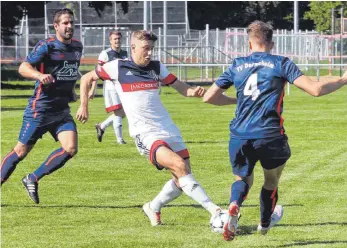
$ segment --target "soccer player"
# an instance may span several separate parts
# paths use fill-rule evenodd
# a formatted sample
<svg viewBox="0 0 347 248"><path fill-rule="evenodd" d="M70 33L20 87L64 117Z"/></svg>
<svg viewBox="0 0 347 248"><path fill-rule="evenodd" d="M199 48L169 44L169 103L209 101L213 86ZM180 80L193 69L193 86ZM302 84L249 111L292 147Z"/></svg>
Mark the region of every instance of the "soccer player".
<svg viewBox="0 0 347 248"><path fill-rule="evenodd" d="M281 56L271 55L270 51L274 45L272 40L273 32L272 26L258 20L249 25L247 32L249 37L249 47L252 52L249 56L234 59L232 64L206 92L203 101L211 104L220 105L237 104L235 117L230 124L230 131L229 154L233 172L237 180L232 184L229 209L229 221L224 225L224 240L234 240L237 228L237 215L253 183L253 171L255 164L259 160L264 172L264 182L260 194L260 223L257 228L260 233L266 234L270 228L280 221L283 215L283 206L276 205L278 198L278 186L280 177L286 162L289 158L291 153L283 125L283 120L281 116L283 109L283 98L286 81L314 96L322 96L334 91L347 84L347 73L340 79L330 81L325 83L312 81L300 71L298 67L288 58ZM234 84L237 91L237 99L226 96L222 93Z"/></svg>
<svg viewBox="0 0 347 248"><path fill-rule="evenodd" d="M213 203L207 195L202 187L193 176L190 168L189 153L185 145L179 130L173 122L160 100L159 91L159 81L165 85L169 85L185 97L202 97L205 91L201 86L193 88L178 80L173 74L169 73L165 65L158 61L150 60L157 36L151 32L139 29L132 34L131 43L131 58L124 60L115 60L105 64L86 74L81 79L81 103L76 115L76 119L84 123L88 120L88 90L91 83L97 79L112 80L115 85L128 120L130 136L134 139L140 154L145 155L158 170L166 169L171 172L172 178L163 187L160 193L150 202L144 204L143 209L153 227L162 224L160 212L162 207L181 195L182 191L200 204L213 215L218 214L220 208Z"/></svg>
<svg viewBox="0 0 347 248"><path fill-rule="evenodd" d="M101 65L118 58L123 59L129 57L126 51L121 49L121 42L122 34L118 31L115 30L110 32L109 39L111 47L101 52L98 59L98 64ZM114 113L101 123L99 123L95 126L97 134L97 138L100 143L101 141L105 130L109 125L113 124L114 131L118 144L126 144L123 138L122 131L122 119L125 115L118 116ZM107 113L113 112L121 108L121 103L113 82L109 80L105 80L103 87L103 92L105 107ZM97 84L97 81L93 81L92 86L89 92L89 98L93 99Z"/></svg>
<svg viewBox="0 0 347 248"><path fill-rule="evenodd" d="M36 143L46 132L50 132L54 139L60 142L61 147L53 151L43 163L33 172L23 178L22 182L26 189L31 200L38 204L39 202L38 187L38 181L43 177L55 171L60 168L77 153L77 134L76 125L70 113L69 102L76 100L74 94L74 88L78 75L78 69L83 48L81 42L73 38L74 28L74 15L71 10L65 8L54 12L53 23L56 33L54 37L39 41L38 43L19 68L19 72L23 77L36 80L35 89L24 112L22 128L19 135L18 142L11 152L6 155L1 164L1 185L7 180L15 169L17 164L26 157Z"/></svg>

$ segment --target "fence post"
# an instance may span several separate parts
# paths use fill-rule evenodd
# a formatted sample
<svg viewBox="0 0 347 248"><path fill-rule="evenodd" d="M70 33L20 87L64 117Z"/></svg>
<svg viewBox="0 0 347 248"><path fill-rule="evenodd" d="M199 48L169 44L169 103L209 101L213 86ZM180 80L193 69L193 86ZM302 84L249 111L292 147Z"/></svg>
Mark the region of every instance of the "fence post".
<svg viewBox="0 0 347 248"><path fill-rule="evenodd" d="M308 38L308 30L306 30L305 35L305 40L306 48L305 50L306 54L305 65L306 63L305 70L308 71L308 66L309 60L308 58L309 54L310 42Z"/></svg>
<svg viewBox="0 0 347 248"><path fill-rule="evenodd" d="M25 16L26 20L26 56L28 56L29 52L29 29L28 18L28 14L26 10L26 18Z"/></svg>
<svg viewBox="0 0 347 248"><path fill-rule="evenodd" d="M216 28L215 34L216 36L215 46L218 50L219 44L219 28ZM217 59L218 61L218 51L216 50Z"/></svg>
<svg viewBox="0 0 347 248"><path fill-rule="evenodd" d="M332 72L332 54L333 52L332 39L330 36L328 39L328 43L329 57L328 62L329 60L328 64L329 62L329 71L328 75L331 76Z"/></svg>
<svg viewBox="0 0 347 248"><path fill-rule="evenodd" d="M79 17L80 21L80 25L79 23L80 27L80 41L81 41L84 47L84 44L85 46L84 42L82 42L83 37L82 32L82 1L79 1L79 13L80 17L79 15L80 19Z"/></svg>
<svg viewBox="0 0 347 248"><path fill-rule="evenodd" d="M205 49L205 63L208 63L209 61L209 24L206 24L206 28L205 43L206 48ZM205 68L205 79L208 79L208 74L210 73L208 71L209 69L207 65Z"/></svg>
<svg viewBox="0 0 347 248"><path fill-rule="evenodd" d="M284 32L284 46L283 55L287 57L287 29L285 29Z"/></svg>
<svg viewBox="0 0 347 248"><path fill-rule="evenodd" d="M129 39L130 41L129 37L131 34L131 32L127 31L126 34L126 43L128 47L128 53L130 56L131 52L130 48L130 44Z"/></svg>
<svg viewBox="0 0 347 248"><path fill-rule="evenodd" d="M245 27L243 30L243 34L244 34L242 38L245 45L243 46L244 52L244 56L248 56L249 52L248 41L247 29Z"/></svg>
<svg viewBox="0 0 347 248"><path fill-rule="evenodd" d="M44 17L45 33L45 39L49 38L48 37L48 27L47 12L47 4L45 0L44 5Z"/></svg>
<svg viewBox="0 0 347 248"><path fill-rule="evenodd" d="M275 44L276 49L276 53L278 56L279 52L279 48L280 44L279 43L279 29L277 29L276 32L276 46Z"/></svg>
<svg viewBox="0 0 347 248"><path fill-rule="evenodd" d="M281 49L280 54L283 55L284 53L284 31L282 28L281 33Z"/></svg>
<svg viewBox="0 0 347 248"><path fill-rule="evenodd" d="M103 27L103 41L102 46L104 51L105 50L105 46L106 40L105 38L106 34L105 36L106 31L106 27Z"/></svg>
<svg viewBox="0 0 347 248"><path fill-rule="evenodd" d="M291 30L291 54L292 54L291 58L293 61L294 58L295 50L294 35L294 30Z"/></svg>
<svg viewBox="0 0 347 248"><path fill-rule="evenodd" d="M320 59L320 55L322 43L321 42L321 38L318 38L318 46L317 61L317 66L318 64L317 68L316 72L317 71L316 77L317 75L317 81L321 80L320 79L320 65L319 67Z"/></svg>
<svg viewBox="0 0 347 248"><path fill-rule="evenodd" d="M18 59L18 35L15 35L15 56L17 62Z"/></svg>
<svg viewBox="0 0 347 248"><path fill-rule="evenodd" d="M159 40L158 45L158 58L160 62L161 60L161 49L162 51L161 42L161 37L162 39L161 34L161 29L159 26L158 32L158 36Z"/></svg>

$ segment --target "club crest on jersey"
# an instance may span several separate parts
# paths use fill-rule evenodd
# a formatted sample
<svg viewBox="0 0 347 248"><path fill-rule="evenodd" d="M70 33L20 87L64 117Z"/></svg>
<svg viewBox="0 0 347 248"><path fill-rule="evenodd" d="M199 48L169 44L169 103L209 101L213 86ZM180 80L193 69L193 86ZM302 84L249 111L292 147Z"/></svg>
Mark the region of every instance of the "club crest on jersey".
<svg viewBox="0 0 347 248"><path fill-rule="evenodd" d="M152 70L148 72L149 74L154 80L159 81L159 75L156 74L154 70Z"/></svg>
<svg viewBox="0 0 347 248"><path fill-rule="evenodd" d="M79 60L80 60L81 56L81 53L79 52L75 52L76 59Z"/></svg>

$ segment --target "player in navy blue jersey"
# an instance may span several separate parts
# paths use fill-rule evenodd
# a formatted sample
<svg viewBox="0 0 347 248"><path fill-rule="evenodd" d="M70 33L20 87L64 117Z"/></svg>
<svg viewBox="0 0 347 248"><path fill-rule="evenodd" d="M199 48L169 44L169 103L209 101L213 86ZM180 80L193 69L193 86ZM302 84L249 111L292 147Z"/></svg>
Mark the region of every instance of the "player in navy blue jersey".
<svg viewBox="0 0 347 248"><path fill-rule="evenodd" d="M76 100L74 89L78 74L78 70L83 48L81 43L73 38L74 28L74 13L69 9L62 9L55 12L53 21L56 34L54 37L39 41L32 51L25 60L19 67L19 72L23 77L36 80L35 89L24 112L22 128L19 135L18 142L11 152L4 157L1 166L1 185L7 180L15 169L17 164L26 157L36 143L46 132L50 132L54 139L60 142L61 147L51 153L38 169L24 177L22 181L31 199L37 204L39 203L38 188L38 181L43 177L51 173L60 168L77 153L77 134L76 125L70 113L69 102Z"/></svg>
<svg viewBox="0 0 347 248"><path fill-rule="evenodd" d="M95 126L97 134L97 138L100 143L101 141L105 130L109 125L113 124L115 134L118 144L126 144L123 138L122 131L122 119L125 115L123 110L121 116L116 115L115 111L121 110L121 103L113 82L109 80L105 80L103 83L103 93L106 113L114 112L114 113L105 120ZM122 34L118 31L115 30L110 32L109 39L111 47L101 52L98 58L98 64L102 65L110 61L117 59L124 59L128 57L127 51L121 49L121 42ZM97 85L97 81L93 81L91 88L89 91L89 99L93 99Z"/></svg>
<svg viewBox="0 0 347 248"><path fill-rule="evenodd" d="M328 94L347 84L347 74L345 73L341 79L324 82L316 82L312 81L300 71L298 67L288 58L281 56L271 55L270 51L274 45L272 39L273 31L271 25L260 21L256 21L248 26L249 47L252 52L249 56L234 59L232 64L208 90L204 96L204 102L219 105L237 104L235 117L230 124L230 131L229 154L233 172L237 180L232 184L229 209L229 221L224 225L224 240L233 240L236 235L238 214L241 206L247 195L253 183L253 171L255 164L259 160L264 172L264 182L260 195L260 205L261 219L257 229L261 234L266 234L268 230L281 220L283 213L283 206L276 205L278 197L278 185L281 174L286 162L292 156L283 125L284 121L282 117L284 89L287 82L300 88L313 96L320 96ZM234 85L237 92L237 99L226 96L222 92Z"/></svg>

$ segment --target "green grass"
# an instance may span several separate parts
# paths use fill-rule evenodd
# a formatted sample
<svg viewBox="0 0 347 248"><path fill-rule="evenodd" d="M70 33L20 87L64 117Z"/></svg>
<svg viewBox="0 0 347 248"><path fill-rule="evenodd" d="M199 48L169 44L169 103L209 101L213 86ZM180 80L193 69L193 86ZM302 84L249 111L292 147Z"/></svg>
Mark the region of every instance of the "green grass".
<svg viewBox="0 0 347 248"><path fill-rule="evenodd" d="M106 132L102 144L96 141L94 124L106 117L102 98L95 98L90 105L90 121L83 125L78 123L79 137L79 153L61 169L41 180L39 186L41 203L35 206L28 198L20 182L22 177L36 169L52 150L59 146L47 133L25 160L21 162L7 183L1 189L1 247L101 247L287 247L347 247L346 175L347 155L346 149L347 129L347 87L331 95L320 98L313 98L292 86L291 94L284 99L284 122L293 154L283 174L279 189L279 203L285 206L285 214L283 220L265 236L256 235L256 227L259 220L259 193L263 178L260 166L255 169L255 183L242 209L243 216L240 221L239 236L230 243L224 241L221 235L210 232L208 225L210 215L186 196L182 196L161 210L165 226L153 228L141 212L141 205L155 197L170 176L167 171L158 171L143 157L139 155L134 144L128 135L126 119L123 125L127 145L121 146L115 144L115 138L110 127ZM235 106L218 107L201 103L201 99L189 99L181 97L170 88L163 88L162 100L181 132L190 152L193 172L214 202L226 209L229 197L229 187L233 179L228 158L228 125L234 114ZM21 125L23 110L27 103L27 96L14 99L2 98L2 107L8 110L1 113L1 155L5 156L15 144ZM29 95L32 91L5 90L2 95ZM79 103L74 103L71 107L74 116ZM234 95L234 90L228 93Z"/></svg>

